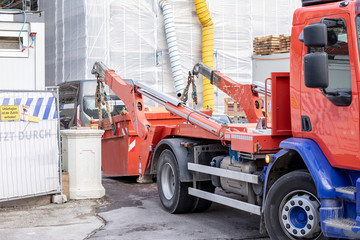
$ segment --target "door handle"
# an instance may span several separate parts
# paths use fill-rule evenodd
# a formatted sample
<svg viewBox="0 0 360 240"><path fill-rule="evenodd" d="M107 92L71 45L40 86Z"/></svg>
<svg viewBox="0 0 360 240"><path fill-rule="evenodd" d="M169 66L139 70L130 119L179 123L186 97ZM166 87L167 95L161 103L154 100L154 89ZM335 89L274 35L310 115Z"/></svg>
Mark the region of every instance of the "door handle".
<svg viewBox="0 0 360 240"><path fill-rule="evenodd" d="M313 131L312 130L311 122L309 117L305 115L302 115L301 118L301 125L302 131L307 132Z"/></svg>

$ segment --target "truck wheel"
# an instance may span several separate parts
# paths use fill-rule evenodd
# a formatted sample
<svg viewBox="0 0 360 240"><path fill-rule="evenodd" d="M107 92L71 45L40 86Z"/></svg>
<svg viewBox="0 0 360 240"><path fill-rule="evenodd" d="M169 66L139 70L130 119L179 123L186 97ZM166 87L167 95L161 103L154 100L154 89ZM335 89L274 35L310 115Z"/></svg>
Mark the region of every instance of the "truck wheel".
<svg viewBox="0 0 360 240"><path fill-rule="evenodd" d="M311 176L308 172L300 171L293 171L281 177L272 185L266 198L264 215L266 228L269 234L271 239L287 240L290 239L326 239L322 234L320 224L320 216L319 214L320 202L317 196L317 191Z"/></svg>
<svg viewBox="0 0 360 240"><path fill-rule="evenodd" d="M160 200L163 206L168 212L173 213L182 213L191 211L194 203L194 198L188 194L188 187L190 187L192 183L184 183L180 182L178 165L175 157L172 151L166 149L160 154L157 170L157 184Z"/></svg>
<svg viewBox="0 0 360 240"><path fill-rule="evenodd" d="M212 201L210 201L200 198L195 198L193 207L192 212L201 212L205 211L210 208L211 204L212 206ZM212 193L214 193L215 189L215 185L214 187L211 181L201 181L199 182L198 183L198 189Z"/></svg>

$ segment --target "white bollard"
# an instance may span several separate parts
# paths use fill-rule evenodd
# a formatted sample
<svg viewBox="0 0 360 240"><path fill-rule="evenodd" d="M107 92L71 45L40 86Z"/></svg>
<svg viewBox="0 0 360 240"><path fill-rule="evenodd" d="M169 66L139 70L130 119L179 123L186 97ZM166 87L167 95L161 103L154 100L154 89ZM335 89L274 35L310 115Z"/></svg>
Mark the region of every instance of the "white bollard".
<svg viewBox="0 0 360 240"><path fill-rule="evenodd" d="M104 132L103 130L61 130L62 141L63 169L69 173L69 185L70 199L87 199L100 198L105 195L105 190L101 182L101 138Z"/></svg>

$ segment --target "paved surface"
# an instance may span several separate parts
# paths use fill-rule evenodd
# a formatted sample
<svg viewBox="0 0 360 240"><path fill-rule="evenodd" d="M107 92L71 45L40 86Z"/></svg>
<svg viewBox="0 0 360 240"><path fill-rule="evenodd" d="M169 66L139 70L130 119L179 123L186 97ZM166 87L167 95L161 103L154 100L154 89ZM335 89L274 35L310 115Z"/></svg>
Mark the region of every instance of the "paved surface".
<svg viewBox="0 0 360 240"><path fill-rule="evenodd" d="M133 240L160 239L175 240L179 239L183 240L214 239L269 239L260 235L258 230L259 224L259 217L230 208L221 205L215 204L207 211L203 213L189 214L181 214L173 215L166 212L162 207L157 194L156 184L148 184L144 185L136 183L135 178L103 178L103 184L106 189L107 195L111 204L97 208L98 214L106 221L106 225L101 228L89 238L92 239L122 239Z"/></svg>
<svg viewBox="0 0 360 240"><path fill-rule="evenodd" d="M20 240L34 239L41 240L80 239L85 239L97 229L104 225L103 220L95 215L95 207L99 205L98 201L88 200L84 200L80 201L71 201L65 204L58 205L56 204L50 204L43 206L28 207L17 209L0 209L0 240Z"/></svg>
<svg viewBox="0 0 360 240"><path fill-rule="evenodd" d="M173 215L166 212L162 207L157 194L156 184L136 184L136 178L104 178L103 183L107 194L106 199L73 201L63 204L49 204L41 206L0 209L0 240L7 240L44 240L70 240L93 239L148 240L166 240L235 239L259 239L263 240L268 238L260 235L258 229L259 217L216 204L204 213L190 214L181 214Z"/></svg>

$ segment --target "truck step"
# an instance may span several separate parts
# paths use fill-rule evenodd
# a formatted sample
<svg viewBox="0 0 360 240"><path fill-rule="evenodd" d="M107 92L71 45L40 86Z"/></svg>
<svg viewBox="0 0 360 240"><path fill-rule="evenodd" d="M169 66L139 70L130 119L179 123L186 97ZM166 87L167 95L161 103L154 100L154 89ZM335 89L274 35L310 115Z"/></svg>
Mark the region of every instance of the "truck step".
<svg viewBox="0 0 360 240"><path fill-rule="evenodd" d="M336 188L336 194L337 198L342 199L344 199L352 201L356 201L356 187L350 186L346 187L344 187Z"/></svg>
<svg viewBox="0 0 360 240"><path fill-rule="evenodd" d="M259 183L259 176L257 175L246 173L234 171L226 169L224 169L198 164L192 163L188 163L188 169L192 171L208 174L223 177L241 181L257 184Z"/></svg>
<svg viewBox="0 0 360 240"><path fill-rule="evenodd" d="M348 219L341 218L337 219L329 219L324 221L323 224L322 229L326 236L337 237L345 237L351 239L359 239L360 237L360 227L356 226L356 222L352 220Z"/></svg>
<svg viewBox="0 0 360 240"><path fill-rule="evenodd" d="M201 198L214 202L231 207L244 211L258 215L262 214L261 213L261 209L260 206L241 201L226 197L211 193L197 189L193 188L188 188L189 195L195 196Z"/></svg>

